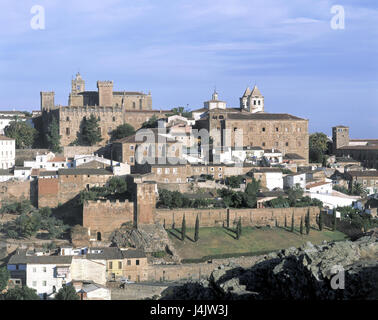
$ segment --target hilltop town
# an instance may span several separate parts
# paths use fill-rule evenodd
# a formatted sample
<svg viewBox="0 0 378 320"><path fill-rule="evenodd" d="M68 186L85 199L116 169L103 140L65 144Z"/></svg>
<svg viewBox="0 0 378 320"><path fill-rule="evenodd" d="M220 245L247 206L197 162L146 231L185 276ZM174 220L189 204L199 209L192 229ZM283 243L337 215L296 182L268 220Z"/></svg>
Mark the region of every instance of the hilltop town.
<svg viewBox="0 0 378 320"><path fill-rule="evenodd" d="M243 267L250 267L267 253L311 242L318 245L333 241L354 240L378 226L378 139L350 139L348 126L336 125L332 128L332 138L321 132L309 134L309 120L285 113L271 113L258 86L241 88L239 107L228 107L216 90L201 108L176 107L169 110L154 110L152 92L115 91L113 81L97 81L97 91L87 91L84 78L78 72L72 82L67 105L56 105L54 92L40 92L40 109L32 112L0 111L0 292L6 297L22 293L31 299L59 299L65 290L72 290L74 298L85 300L138 299L159 297L162 291L186 281L207 279L217 267L231 262Z"/></svg>

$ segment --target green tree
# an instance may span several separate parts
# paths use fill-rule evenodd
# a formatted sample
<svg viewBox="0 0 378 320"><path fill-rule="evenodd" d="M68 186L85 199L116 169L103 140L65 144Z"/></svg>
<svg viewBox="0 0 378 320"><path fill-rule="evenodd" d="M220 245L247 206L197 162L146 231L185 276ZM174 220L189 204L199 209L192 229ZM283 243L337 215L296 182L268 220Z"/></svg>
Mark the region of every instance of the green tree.
<svg viewBox="0 0 378 320"><path fill-rule="evenodd" d="M75 287L74 289L73 285L64 285L57 293L55 297L55 300L78 300L80 299L76 292Z"/></svg>
<svg viewBox="0 0 378 320"><path fill-rule="evenodd" d="M7 287L10 276L10 272L8 271L6 267L2 267L4 268L0 268L0 292L4 290Z"/></svg>
<svg viewBox="0 0 378 320"><path fill-rule="evenodd" d="M48 148L52 150L53 152L58 153L62 152L62 148L60 142L61 137L59 133L59 125L57 119L53 117L51 122L48 127L48 131L46 139L48 144Z"/></svg>
<svg viewBox="0 0 378 320"><path fill-rule="evenodd" d="M294 211L292 215L291 228L291 232L294 232Z"/></svg>
<svg viewBox="0 0 378 320"><path fill-rule="evenodd" d="M120 194L125 193L127 190L127 183L125 179L120 177L113 177L108 180L107 185L109 192L111 192L113 194L117 193Z"/></svg>
<svg viewBox="0 0 378 320"><path fill-rule="evenodd" d="M301 215L300 229L300 234L303 235L303 218Z"/></svg>
<svg viewBox="0 0 378 320"><path fill-rule="evenodd" d="M310 162L322 163L326 152L328 148L327 141L328 143L328 138L326 134L317 132L318 133L311 134L309 138L309 154Z"/></svg>
<svg viewBox="0 0 378 320"><path fill-rule="evenodd" d="M11 121L8 126L4 127L4 133L7 137L15 139L16 148L19 149L31 148L33 146L35 138L37 135L37 130L32 127L27 123L23 121L16 119L15 121Z"/></svg>
<svg viewBox="0 0 378 320"><path fill-rule="evenodd" d="M40 300L40 298L36 292L36 290L28 287L26 286L22 286L24 287L18 287L11 289L8 290L3 296L4 300Z"/></svg>
<svg viewBox="0 0 378 320"><path fill-rule="evenodd" d="M114 130L112 131L111 136L111 140L115 140L124 138L132 135L135 134L135 130L134 127L127 123L123 123L125 124L120 125Z"/></svg>
<svg viewBox="0 0 378 320"><path fill-rule="evenodd" d="M92 113L89 118L90 119L83 119L82 133L81 136L82 143L85 145L92 146L99 142L103 140L101 136L100 127L98 123L99 121Z"/></svg>
<svg viewBox="0 0 378 320"><path fill-rule="evenodd" d="M239 216L239 218L236 229L236 239L239 240L242 232L241 216L240 218Z"/></svg>
<svg viewBox="0 0 378 320"><path fill-rule="evenodd" d="M318 219L319 223L319 230L322 231L323 229L323 216L321 211L319 214L319 219L318 217L319 221Z"/></svg>
<svg viewBox="0 0 378 320"><path fill-rule="evenodd" d="M336 210L334 207L333 212L333 226L332 230L335 231L336 231L337 223Z"/></svg>
<svg viewBox="0 0 378 320"><path fill-rule="evenodd" d="M285 214L284 225L284 227L287 228L287 218Z"/></svg>
<svg viewBox="0 0 378 320"><path fill-rule="evenodd" d="M287 191L288 195L288 199L290 204L290 206L295 206L298 199L302 198L304 191L300 186L301 185L297 184L295 186L291 188Z"/></svg>
<svg viewBox="0 0 378 320"><path fill-rule="evenodd" d="M197 215L195 224L195 228L194 241L197 242L199 238L199 217L197 213Z"/></svg>
<svg viewBox="0 0 378 320"><path fill-rule="evenodd" d="M181 233L182 241L184 241L186 236L186 223L185 216L184 214L182 222Z"/></svg>
<svg viewBox="0 0 378 320"><path fill-rule="evenodd" d="M141 128L156 128L158 124L157 123L158 119L154 114L150 119L142 124Z"/></svg>
<svg viewBox="0 0 378 320"><path fill-rule="evenodd" d="M305 220L306 234L308 235L310 232L310 212L308 208L307 213Z"/></svg>
<svg viewBox="0 0 378 320"><path fill-rule="evenodd" d="M361 196L363 197L367 195L368 193L366 189L366 188L363 187L361 183L355 182L351 185L351 188L350 193L353 195Z"/></svg>

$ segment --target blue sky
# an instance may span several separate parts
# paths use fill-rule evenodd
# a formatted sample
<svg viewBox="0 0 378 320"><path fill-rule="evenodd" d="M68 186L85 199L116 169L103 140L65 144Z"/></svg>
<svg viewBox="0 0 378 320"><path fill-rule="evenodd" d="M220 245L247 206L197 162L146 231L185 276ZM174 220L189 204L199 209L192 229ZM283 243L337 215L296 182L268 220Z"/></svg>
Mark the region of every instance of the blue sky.
<svg viewBox="0 0 378 320"><path fill-rule="evenodd" d="M339 124L349 125L352 138L378 138L378 0L142 0L64 0L1 0L0 11L0 109L33 110L39 109L39 91L56 91L55 104L67 105L71 78L79 70L85 80L87 90L96 90L96 80L114 80L114 90L151 90L154 110L188 105L192 109L201 107L216 85L220 97L231 107L239 106L239 98L247 86L257 84L265 98L266 112L290 113L310 120L310 132L321 131L331 135L331 126ZM42 5L45 9L45 30L33 30L30 26L32 5ZM345 30L334 30L329 26L333 15L330 10L333 5L342 5L345 10Z"/></svg>

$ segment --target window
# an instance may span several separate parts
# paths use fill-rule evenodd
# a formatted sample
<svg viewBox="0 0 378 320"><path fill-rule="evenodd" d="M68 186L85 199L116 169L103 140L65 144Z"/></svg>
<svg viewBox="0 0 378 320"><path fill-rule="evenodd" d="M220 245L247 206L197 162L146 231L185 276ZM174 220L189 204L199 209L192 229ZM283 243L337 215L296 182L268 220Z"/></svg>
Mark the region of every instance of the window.
<svg viewBox="0 0 378 320"><path fill-rule="evenodd" d="M32 284L33 287L37 287L37 281L33 281Z"/></svg>
<svg viewBox="0 0 378 320"><path fill-rule="evenodd" d="M169 174L170 173L170 169L169 168L165 168L165 174Z"/></svg>
<svg viewBox="0 0 378 320"><path fill-rule="evenodd" d="M47 286L47 281L43 281L43 286Z"/></svg>
<svg viewBox="0 0 378 320"><path fill-rule="evenodd" d="M136 265L139 265L139 260L137 259L136 261Z"/></svg>
<svg viewBox="0 0 378 320"><path fill-rule="evenodd" d="M116 120L116 119L113 115L112 121L115 122Z"/></svg>
<svg viewBox="0 0 378 320"><path fill-rule="evenodd" d="M255 101L254 99L253 104L256 105L256 100Z"/></svg>
<svg viewBox="0 0 378 320"><path fill-rule="evenodd" d="M43 267L43 272L47 272L47 271L46 267Z"/></svg>
<svg viewBox="0 0 378 320"><path fill-rule="evenodd" d="M263 127L262 130L264 133L266 131L265 127Z"/></svg>
<svg viewBox="0 0 378 320"><path fill-rule="evenodd" d="M284 144L287 146L289 146L289 143L287 142Z"/></svg>
<svg viewBox="0 0 378 320"><path fill-rule="evenodd" d="M262 142L262 146L265 146L265 142Z"/></svg>
<svg viewBox="0 0 378 320"><path fill-rule="evenodd" d="M70 121L70 119L67 115L66 120L66 121Z"/></svg>
<svg viewBox="0 0 378 320"><path fill-rule="evenodd" d="M210 167L210 171L214 171L214 170L213 166L211 169Z"/></svg>
<svg viewBox="0 0 378 320"><path fill-rule="evenodd" d="M173 168L172 172L173 170L173 174L177 174L177 168Z"/></svg>
<svg viewBox="0 0 378 320"><path fill-rule="evenodd" d="M279 128L278 127L275 128L276 130L277 133L279 130Z"/></svg>
<svg viewBox="0 0 378 320"><path fill-rule="evenodd" d="M66 135L70 135L70 128L66 128Z"/></svg>
<svg viewBox="0 0 378 320"><path fill-rule="evenodd" d="M218 170L221 171L222 171L222 167L219 167Z"/></svg>
<svg viewBox="0 0 378 320"><path fill-rule="evenodd" d="M127 260L127 265L131 265L131 260Z"/></svg>
<svg viewBox="0 0 378 320"><path fill-rule="evenodd" d="M122 263L120 260L118 263L118 269L122 269Z"/></svg>
<svg viewBox="0 0 378 320"><path fill-rule="evenodd" d="M133 109L136 109L136 104L137 103L133 102Z"/></svg>
<svg viewBox="0 0 378 320"><path fill-rule="evenodd" d="M260 99L259 101L258 99L258 105L262 104L261 103Z"/></svg>
<svg viewBox="0 0 378 320"><path fill-rule="evenodd" d="M113 269L113 265L112 262L109 262L109 269Z"/></svg>
<svg viewBox="0 0 378 320"><path fill-rule="evenodd" d="M130 150L134 150L134 146L132 145L130 145Z"/></svg>
<svg viewBox="0 0 378 320"><path fill-rule="evenodd" d="M134 163L134 157L130 157L130 162L133 163Z"/></svg>
<svg viewBox="0 0 378 320"><path fill-rule="evenodd" d="M157 168L157 174L161 174L161 168Z"/></svg>

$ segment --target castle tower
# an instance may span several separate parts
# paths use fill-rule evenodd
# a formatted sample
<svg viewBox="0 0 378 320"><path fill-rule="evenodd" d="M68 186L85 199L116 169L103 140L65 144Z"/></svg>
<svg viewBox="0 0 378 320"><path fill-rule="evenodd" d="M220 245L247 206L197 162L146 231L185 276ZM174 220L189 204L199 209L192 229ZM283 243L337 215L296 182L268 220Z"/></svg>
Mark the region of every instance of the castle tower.
<svg viewBox="0 0 378 320"><path fill-rule="evenodd" d="M255 85L252 91L247 100L248 111L252 113L260 112L264 112L264 98L259 90L256 85Z"/></svg>
<svg viewBox="0 0 378 320"><path fill-rule="evenodd" d="M248 104L247 106L248 100L249 95L250 97L251 91L249 87L247 87L243 95L240 99L240 109L243 110L248 110Z"/></svg>
<svg viewBox="0 0 378 320"><path fill-rule="evenodd" d="M348 146L350 141L349 134L349 127L340 125L341 126L336 126L332 128L332 136L333 144L332 146L333 154L336 154L336 150L344 146Z"/></svg>
<svg viewBox="0 0 378 320"><path fill-rule="evenodd" d="M113 106L113 81L97 81L97 85L99 98L99 106Z"/></svg>
<svg viewBox="0 0 378 320"><path fill-rule="evenodd" d="M144 225L149 225L154 224L154 217L157 198L157 186L156 182L144 181L143 183L140 178L134 178L136 197L134 204L134 226L139 227L137 226Z"/></svg>
<svg viewBox="0 0 378 320"><path fill-rule="evenodd" d="M53 92L40 92L41 111L46 110L48 110L47 111L52 109L55 107L54 100L55 93Z"/></svg>
<svg viewBox="0 0 378 320"><path fill-rule="evenodd" d="M77 95L78 93L86 91L85 90L85 82L82 78L79 72L78 72L75 79L71 81L72 86L71 91L71 92L73 95Z"/></svg>

